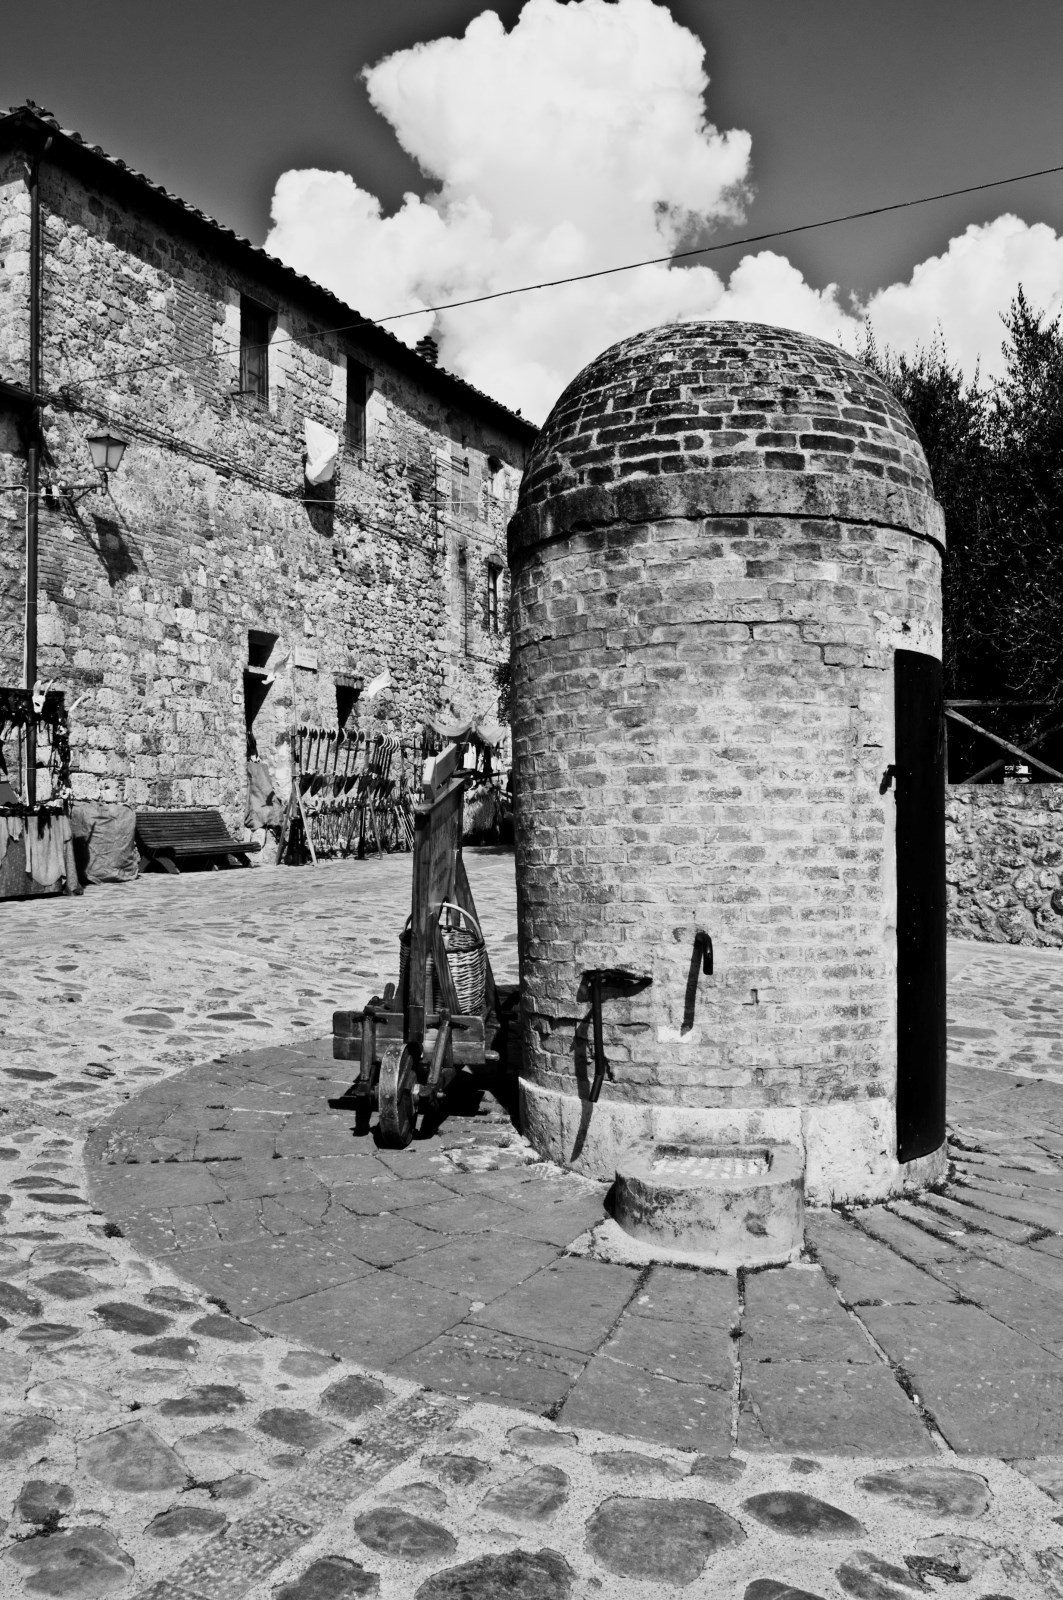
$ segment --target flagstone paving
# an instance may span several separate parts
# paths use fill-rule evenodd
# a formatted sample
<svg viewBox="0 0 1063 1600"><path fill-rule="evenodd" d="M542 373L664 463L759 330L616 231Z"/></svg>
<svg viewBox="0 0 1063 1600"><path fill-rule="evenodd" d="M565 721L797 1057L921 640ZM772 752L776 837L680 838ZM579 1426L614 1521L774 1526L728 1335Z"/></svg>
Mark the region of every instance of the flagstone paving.
<svg viewBox="0 0 1063 1600"><path fill-rule="evenodd" d="M806 1259L790 1268L733 1276L595 1260L588 1230L602 1214L603 1187L537 1162L511 1122L512 1084L474 1081L439 1130L402 1152L382 1150L325 1102L347 1080L326 1039L333 1005L357 1005L393 973L409 882L409 857L307 872L257 870L145 881L72 900L2 908L15 959L3 977L0 1087L0 1592L164 1600L323 1600L363 1594L430 1600L692 1594L757 1600L934 1594L961 1582L973 1598L1063 1595L1063 1092L1050 1058L1061 993L1052 956L997 947L952 947L951 1182L919 1201L810 1214ZM516 978L511 857L469 851L469 872L499 976ZM1032 1019L1038 1043L1029 1057L1022 1030Z"/></svg>

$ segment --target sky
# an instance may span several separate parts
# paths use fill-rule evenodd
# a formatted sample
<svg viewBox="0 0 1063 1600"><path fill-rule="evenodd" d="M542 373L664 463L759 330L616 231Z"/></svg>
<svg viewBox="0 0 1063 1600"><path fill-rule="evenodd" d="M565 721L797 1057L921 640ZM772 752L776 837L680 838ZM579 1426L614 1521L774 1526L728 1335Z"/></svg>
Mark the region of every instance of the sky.
<svg viewBox="0 0 1063 1600"><path fill-rule="evenodd" d="M463 0L180 0L41 0L20 7L7 0L0 74L0 105L33 99L78 131L335 291L364 314L378 317L973 184L1063 162L1057 66L1063 58L1063 5L1048 0L740 0L498 0L492 7ZM1001 317L1021 280L1032 303L1054 313L1063 303L1063 173L1004 188L746 248L389 324L409 342L432 330L444 364L537 422L581 366L619 337L673 318L731 316L792 326L854 348L869 316L880 344L910 351L939 337L968 375L1000 371Z"/></svg>

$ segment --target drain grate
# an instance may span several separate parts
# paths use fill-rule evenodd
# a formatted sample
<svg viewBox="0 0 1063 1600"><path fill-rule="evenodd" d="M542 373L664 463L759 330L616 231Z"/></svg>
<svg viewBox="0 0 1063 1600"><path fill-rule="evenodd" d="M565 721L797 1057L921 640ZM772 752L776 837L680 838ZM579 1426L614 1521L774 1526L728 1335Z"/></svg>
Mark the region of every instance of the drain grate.
<svg viewBox="0 0 1063 1600"><path fill-rule="evenodd" d="M649 1173L653 1179L664 1182L721 1184L766 1175L771 1171L773 1152L771 1146L752 1143L736 1145L724 1145L702 1141L657 1143L649 1163Z"/></svg>
<svg viewBox="0 0 1063 1600"><path fill-rule="evenodd" d="M768 1154L749 1156L705 1155L696 1154L680 1155L669 1155L654 1158L651 1168L653 1175L662 1179L677 1178L721 1182L740 1177L766 1173L771 1165Z"/></svg>

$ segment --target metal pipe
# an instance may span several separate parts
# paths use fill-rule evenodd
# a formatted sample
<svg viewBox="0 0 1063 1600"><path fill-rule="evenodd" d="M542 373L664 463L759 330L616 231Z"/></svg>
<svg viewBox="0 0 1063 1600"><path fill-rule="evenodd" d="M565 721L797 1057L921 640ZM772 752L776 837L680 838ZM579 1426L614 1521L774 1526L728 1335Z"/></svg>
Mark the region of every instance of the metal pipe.
<svg viewBox="0 0 1063 1600"><path fill-rule="evenodd" d="M595 1072L589 1095L590 1103L597 1103L600 1094L607 1068L607 1061L604 1049L601 991L602 973L596 970L590 975L593 1037L595 1061Z"/></svg>
<svg viewBox="0 0 1063 1600"><path fill-rule="evenodd" d="M602 985L606 982L616 986L621 993L629 995L637 993L652 983L652 974L645 972L638 972L624 968L598 968L584 970L579 991L580 997L590 992L595 1071L587 1099L593 1104L598 1101L608 1068L608 1061L605 1053L602 1005Z"/></svg>
<svg viewBox="0 0 1063 1600"><path fill-rule="evenodd" d="M40 162L52 142L50 138L33 155L28 167L30 215L29 354L29 387L31 398L27 452L27 485L25 559L24 687L31 692L38 677L38 522L42 412L40 394L41 291L41 229L39 183ZM26 727L27 762L26 779L26 801L32 809L36 804L36 726L32 717Z"/></svg>

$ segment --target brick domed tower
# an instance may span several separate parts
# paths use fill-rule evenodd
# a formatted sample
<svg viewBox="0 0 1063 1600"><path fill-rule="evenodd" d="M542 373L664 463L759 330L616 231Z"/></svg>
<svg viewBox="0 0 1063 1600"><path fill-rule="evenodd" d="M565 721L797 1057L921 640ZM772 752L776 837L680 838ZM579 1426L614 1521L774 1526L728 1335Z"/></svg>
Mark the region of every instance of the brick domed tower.
<svg viewBox="0 0 1063 1600"><path fill-rule="evenodd" d="M509 532L513 641L513 722L526 1131L551 1158L609 1175L626 1153L659 1140L782 1145L798 1153L809 1200L879 1197L939 1175L944 1169L944 872L940 649L943 523L921 447L903 409L873 372L835 347L787 330L728 321L670 324L621 341L592 362L562 394L536 441Z"/></svg>

